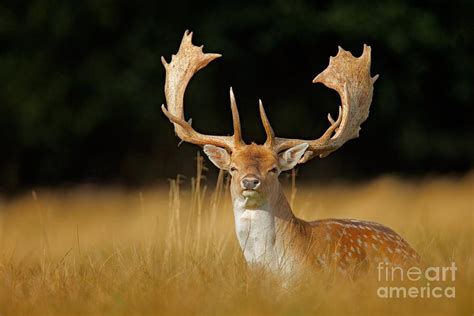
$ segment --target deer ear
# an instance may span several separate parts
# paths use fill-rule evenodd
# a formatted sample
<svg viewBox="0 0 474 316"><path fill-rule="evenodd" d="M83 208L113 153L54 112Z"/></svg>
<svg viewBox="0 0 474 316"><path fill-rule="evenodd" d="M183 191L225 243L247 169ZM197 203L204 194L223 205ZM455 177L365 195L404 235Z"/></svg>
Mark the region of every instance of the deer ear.
<svg viewBox="0 0 474 316"><path fill-rule="evenodd" d="M298 162L303 156L307 149L309 145L307 143L303 143L290 148L280 154L279 155L279 164L280 170L284 171L293 169L297 164Z"/></svg>
<svg viewBox="0 0 474 316"><path fill-rule="evenodd" d="M223 148L212 145L205 145L203 149L204 152L208 157L212 163L216 166L221 169L228 170L229 168L231 159L230 158L230 154Z"/></svg>

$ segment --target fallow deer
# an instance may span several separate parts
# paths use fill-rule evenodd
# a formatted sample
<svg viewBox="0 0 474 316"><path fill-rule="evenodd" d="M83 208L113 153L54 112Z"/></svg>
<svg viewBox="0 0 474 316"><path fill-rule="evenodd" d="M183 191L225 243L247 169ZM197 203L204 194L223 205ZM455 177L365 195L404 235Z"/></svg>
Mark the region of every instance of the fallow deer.
<svg viewBox="0 0 474 316"><path fill-rule="evenodd" d="M372 98L374 83L379 76L370 77L371 48L365 44L362 55L357 58L340 47L336 57L330 57L329 66L314 79L313 83L321 83L338 92L342 103L337 121L328 116L330 126L320 138L312 140L293 139L276 137L260 100L259 107L260 114L267 137L263 145L243 143L240 122L235 98L231 87L230 100L234 131L233 136L223 136L207 135L197 132L184 117L183 100L186 87L194 74L221 55L202 52L202 47L192 45L192 33L185 31L178 51L169 64L162 56L162 62L166 71L165 92L167 107L162 104L162 111L173 124L177 136L183 141L202 146L208 157L217 167L228 171L231 176L231 193L234 211L236 234L247 263L273 271L292 271L303 266L327 267L332 265L344 271L381 262L397 265L405 265L418 261L419 256L399 235L389 228L374 222L346 219L327 219L308 222L298 218L294 215L278 180L280 173L291 169L316 157L324 158L348 141L359 136L360 125L367 119Z"/></svg>

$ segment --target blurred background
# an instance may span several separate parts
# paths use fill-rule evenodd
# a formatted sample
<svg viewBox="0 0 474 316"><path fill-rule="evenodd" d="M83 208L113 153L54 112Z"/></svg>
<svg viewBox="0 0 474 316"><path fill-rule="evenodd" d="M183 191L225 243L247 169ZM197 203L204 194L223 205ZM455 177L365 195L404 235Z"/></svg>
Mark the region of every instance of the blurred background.
<svg viewBox="0 0 474 316"><path fill-rule="evenodd" d="M338 44L359 57L364 43L372 46L372 75L379 74L369 118L362 128L360 138L349 142L326 159L315 159L301 170L300 179L360 179L391 173L403 176L463 174L471 169L474 160L473 131L473 24L474 1L438 1L422 2L381 0L376 2L328 1L254 1L250 3L213 1L74 1L38 0L34 1L1 1L0 13L0 192L15 193L36 186L70 185L77 183L144 185L175 177L177 173L187 175L194 174L196 146L184 144L178 149L172 126L161 112L160 106L164 101L164 70L160 61L162 54L168 60L177 50L183 32L188 29L195 31L194 44L205 45L205 52L223 53L223 57L212 63L192 79L186 94L185 111L198 131L216 134L228 134L232 131L228 97L229 86L233 86L240 110L245 140L261 142L265 136L258 115L257 100L262 98L277 136L305 138L318 138L328 126L326 116L329 111L336 117L339 100L337 93L321 85L312 85L311 80L328 65L329 56L336 54Z"/></svg>

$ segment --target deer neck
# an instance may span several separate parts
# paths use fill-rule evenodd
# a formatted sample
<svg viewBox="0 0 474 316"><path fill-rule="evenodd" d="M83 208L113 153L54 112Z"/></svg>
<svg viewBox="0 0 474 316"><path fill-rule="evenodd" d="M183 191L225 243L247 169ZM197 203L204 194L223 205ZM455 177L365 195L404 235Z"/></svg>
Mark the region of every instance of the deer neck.
<svg viewBox="0 0 474 316"><path fill-rule="evenodd" d="M288 231L287 227L292 225L298 221L294 215L280 185L278 185L278 189L275 195L262 204L257 206L248 206L250 203L245 199L232 193L236 232L240 246L247 262L252 265L262 265L267 266L274 270L282 267L284 259L284 246L288 239Z"/></svg>

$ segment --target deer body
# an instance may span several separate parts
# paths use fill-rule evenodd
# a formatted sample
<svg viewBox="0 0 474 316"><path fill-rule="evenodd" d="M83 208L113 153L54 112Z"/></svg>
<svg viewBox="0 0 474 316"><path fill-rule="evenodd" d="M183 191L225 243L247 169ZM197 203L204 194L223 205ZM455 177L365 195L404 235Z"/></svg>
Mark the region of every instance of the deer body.
<svg viewBox="0 0 474 316"><path fill-rule="evenodd" d="M420 259L418 255L399 235L389 228L377 223L350 219L327 219L307 222L296 217L293 213L287 201L281 188L279 188L279 198L273 203L268 203L258 209L246 208L243 200L237 197L233 200L236 234L245 258L249 265L263 266L273 271L293 272L302 269L314 267L322 269L329 268L336 268L340 270L360 270L367 269L370 265L381 261L398 265L409 265L417 263Z"/></svg>
<svg viewBox="0 0 474 316"><path fill-rule="evenodd" d="M337 121L328 116L330 126L320 138L312 140L291 139L276 137L267 117L261 101L259 105L260 114L267 137L265 145L245 144L242 139L239 116L233 92L230 88L230 99L234 129L234 136L223 136L205 135L198 132L184 118L184 92L189 81L196 72L221 55L217 54L204 54L201 47L194 46L191 41L192 33L185 32L178 52L169 64L162 58L166 73L165 93L168 107L161 106L164 113L173 124L177 135L181 140L202 146L209 159L219 168L228 171L231 176L231 194L233 203L236 234L244 256L249 265L262 267L274 271L292 272L309 267L336 267L343 270L357 270L382 261L398 265L407 265L420 259L417 254L395 231L376 223L356 220L330 219L307 222L296 217L285 197L278 178L281 172L293 169L298 164L305 163L315 157L323 158L339 148L347 141L359 136L360 125L367 119L372 98L373 85L378 76L370 77L370 47L364 45L363 55L357 58L340 48L337 56L330 58L329 66L312 81L320 82L337 91L342 99Z"/></svg>

